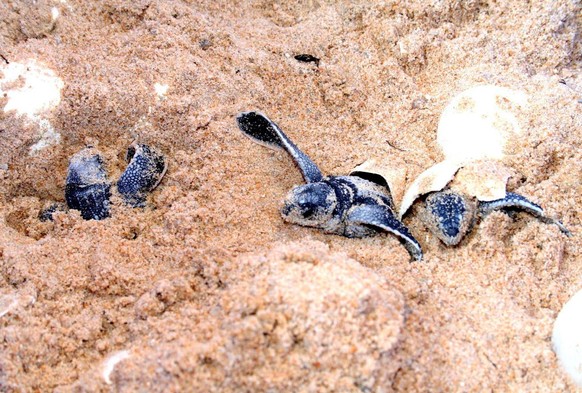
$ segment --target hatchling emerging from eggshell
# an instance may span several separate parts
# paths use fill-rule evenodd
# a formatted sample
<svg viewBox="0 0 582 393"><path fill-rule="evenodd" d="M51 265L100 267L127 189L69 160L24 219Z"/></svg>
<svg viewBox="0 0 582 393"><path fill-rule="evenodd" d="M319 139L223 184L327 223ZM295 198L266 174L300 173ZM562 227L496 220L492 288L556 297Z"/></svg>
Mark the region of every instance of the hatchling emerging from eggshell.
<svg viewBox="0 0 582 393"><path fill-rule="evenodd" d="M494 211L514 212L521 211L528 213L545 223L554 224L566 235L570 236L568 229L559 221L546 215L542 207L522 195L506 191L506 184L509 177L508 170L495 161L481 161L469 164L460 168L452 180L446 183L439 189L433 191L428 187L423 189L428 191L423 193L422 182L413 184L421 187L411 187L405 197L405 202L401 207L400 214L405 214L410 206L408 201L420 198L423 204L420 210L420 217L430 231L445 244L449 246L456 246L474 226L477 220Z"/></svg>
<svg viewBox="0 0 582 393"><path fill-rule="evenodd" d="M441 115L437 132L437 141L446 159L434 165L418 176L405 193L400 204L399 218L403 217L416 200L422 199L421 218L432 233L448 246L456 246L473 227L477 220L496 210L507 211L522 211L530 214L545 223L554 224L566 235L570 236L568 229L559 221L546 215L541 207L524 196L506 191L506 185L511 173L504 164L504 158L510 154L515 154L523 142L520 138L521 130L513 112L526 105L525 94L497 86L477 86L463 92L453 98ZM377 173L376 167L364 165L363 171Z"/></svg>
<svg viewBox="0 0 582 393"><path fill-rule="evenodd" d="M281 213L284 220L299 225L318 228L330 233L351 237L362 237L376 234L381 231L387 231L397 236L414 260L422 260L422 251L420 245L407 228L395 217L393 204L389 189L382 185L358 176L323 176L316 164L291 141L274 122L259 112L242 112L236 118L240 130L252 140L269 148L284 149L291 157L301 172L307 184L296 186L290 191L285 199Z"/></svg>

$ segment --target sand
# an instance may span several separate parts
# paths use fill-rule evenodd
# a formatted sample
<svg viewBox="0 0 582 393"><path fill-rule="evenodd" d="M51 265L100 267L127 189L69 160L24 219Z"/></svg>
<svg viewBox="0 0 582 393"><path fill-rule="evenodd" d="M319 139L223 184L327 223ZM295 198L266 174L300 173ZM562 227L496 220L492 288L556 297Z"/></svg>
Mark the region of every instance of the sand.
<svg viewBox="0 0 582 393"><path fill-rule="evenodd" d="M0 115L0 391L181 391L252 392L575 391L576 387L561 370L550 343L553 322L562 305L582 286L581 228L582 130L582 3L569 0L518 2L469 1L305 2L135 1L8 1L0 3L0 78L11 64L40 64L63 81L58 104L32 117L10 110ZM447 248L429 233L413 210L403 219L424 248L424 262L410 263L407 252L392 235L350 239L284 223L279 214L282 198L303 179L286 154L255 145L238 131L233 117L242 110L260 110L273 119L328 174L345 174L368 158L385 159L399 167L408 185L427 168L443 159L435 141L439 115L452 97L464 90L485 83L523 91L530 102L518 119L524 134L520 151L511 156L509 188L537 202L574 232L572 238L526 215L490 214L457 248ZM125 150L137 138L164 151L170 166L145 209L130 209L114 198L110 219L85 222L76 211L56 213L54 222L39 222L38 211L52 202L63 202L68 158L90 143L103 153L111 180L125 169ZM319 63L296 61L300 53L320 58ZM7 91L24 85L22 78L0 88ZM8 95L0 97L2 109L10 101Z"/></svg>

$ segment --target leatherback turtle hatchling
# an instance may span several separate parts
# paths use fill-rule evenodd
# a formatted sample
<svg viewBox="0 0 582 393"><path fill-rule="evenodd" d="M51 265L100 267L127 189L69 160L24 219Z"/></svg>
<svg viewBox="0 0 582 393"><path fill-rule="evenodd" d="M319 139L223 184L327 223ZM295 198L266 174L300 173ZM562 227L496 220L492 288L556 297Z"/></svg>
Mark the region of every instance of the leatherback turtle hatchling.
<svg viewBox="0 0 582 393"><path fill-rule="evenodd" d="M544 223L555 224L566 236L571 236L570 231L559 221L546 215L542 207L533 202L524 196L513 192L506 192L504 197L488 201L482 201L472 195L459 192L449 186L442 190L429 193L424 199L424 208L421 213L421 218L425 223L430 231L445 244L451 246L457 245L473 227L477 220L496 210L508 212L515 211L523 211L537 218Z"/></svg>
<svg viewBox="0 0 582 393"><path fill-rule="evenodd" d="M101 220L110 216L110 200L112 193L112 186L104 166L104 162L101 153L95 148L90 146L83 149L71 157L69 164L65 188L65 200L69 209L79 210L84 220ZM126 204L132 207L143 207L147 196L161 181L167 169L167 164L165 158L156 148L143 144L133 143L128 149L126 157L129 164L118 180L116 189ZM54 212L63 208L60 204L53 204L41 212L39 216L42 221L51 220Z"/></svg>
<svg viewBox="0 0 582 393"><path fill-rule="evenodd" d="M477 220L494 211L525 211L545 223L555 224L563 233L570 237L568 229L559 221L546 215L542 208L524 196L505 190L511 173L507 167L507 158L516 154L524 143L521 130L515 115L522 108L526 107L527 99L524 93L497 86L488 85L474 87L455 96L443 111L439 123L437 133L437 141L445 159L429 168L418 176L405 193L400 204L399 217L402 218L417 199L422 199L420 215L430 231L448 246L457 245L472 228ZM516 105L511 111L511 105Z"/></svg>
<svg viewBox="0 0 582 393"><path fill-rule="evenodd" d="M362 237L372 235L382 231L387 231L395 234L415 260L422 260L422 251L420 245L407 228L395 217L392 199L388 188L358 176L323 176L316 164L291 141L274 122L259 112L242 112L236 118L238 126L243 133L254 141L271 148L284 149L291 157L300 170L307 184L294 187L286 197L281 212L283 219L294 224L322 229L326 232L351 237Z"/></svg>

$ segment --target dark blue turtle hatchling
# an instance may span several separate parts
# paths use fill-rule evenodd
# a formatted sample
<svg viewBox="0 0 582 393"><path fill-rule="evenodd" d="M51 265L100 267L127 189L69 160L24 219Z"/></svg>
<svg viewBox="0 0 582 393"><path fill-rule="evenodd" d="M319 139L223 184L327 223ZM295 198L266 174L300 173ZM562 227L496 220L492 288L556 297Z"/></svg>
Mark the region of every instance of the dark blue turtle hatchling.
<svg viewBox="0 0 582 393"><path fill-rule="evenodd" d="M448 189L431 193L424 200L424 207L421 211L421 217L431 232L444 243L449 246L457 245L472 228L477 220L496 210L509 212L514 211L522 211L530 214L545 223L554 224L567 236L571 236L570 231L558 220L547 216L541 206L534 203L524 196L515 193L507 192L505 198L489 201L480 201L476 198Z"/></svg>
<svg viewBox="0 0 582 393"><path fill-rule="evenodd" d="M264 115L257 112L242 112L236 118L239 128L247 136L256 142L275 149L284 149L291 157L300 170L307 184L294 187L286 197L281 212L283 219L288 222L304 226L319 228L326 232L351 237L362 237L376 234L381 231L391 232L398 237L413 259L422 260L422 251L420 245L407 228L395 217L393 204L389 188L385 186L355 175L347 176L323 176L319 169L282 131L278 126Z"/></svg>
<svg viewBox="0 0 582 393"><path fill-rule="evenodd" d="M86 147L71 157L65 187L65 200L69 209L79 210L84 220L101 220L110 216L110 200L112 193L112 185L108 178L101 153L93 147ZM167 164L165 158L156 148L143 144L132 144L128 150L127 159L129 163L117 182L117 190L126 204L132 207L143 207L148 194L157 186L162 179L167 169ZM65 209L61 204L54 204L40 212L39 217L42 221L52 220L52 215L55 211Z"/></svg>

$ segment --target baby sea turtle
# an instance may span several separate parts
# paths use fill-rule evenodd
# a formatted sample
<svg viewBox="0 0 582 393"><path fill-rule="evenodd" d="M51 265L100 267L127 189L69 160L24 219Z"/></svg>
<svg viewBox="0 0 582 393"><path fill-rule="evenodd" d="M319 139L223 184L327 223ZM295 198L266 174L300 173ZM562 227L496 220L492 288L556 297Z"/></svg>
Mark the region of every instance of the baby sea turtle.
<svg viewBox="0 0 582 393"><path fill-rule="evenodd" d="M319 228L326 232L351 237L362 237L376 234L381 231L387 231L395 234L415 260L422 260L422 251L420 245L407 228L395 217L393 204L389 188L358 176L323 176L316 164L293 143L274 122L259 112L242 112L236 118L240 130L252 140L269 148L284 149L291 157L300 170L307 184L294 187L286 197L281 212L283 219L288 222L304 226Z"/></svg>
<svg viewBox="0 0 582 393"><path fill-rule="evenodd" d="M434 165L418 176L405 193L400 205L399 217L402 218L417 199L422 199L421 217L431 232L447 245L452 246L457 245L472 228L477 220L493 211L525 211L544 222L557 225L562 232L570 237L570 233L561 222L546 215L541 207L524 196L505 190L510 173L504 164L505 156L516 153L524 142L520 137L521 132L515 113L519 107L525 107L527 101L525 94L504 88L490 85L476 87L463 92L453 98L441 115L437 132L437 141L446 160ZM511 111L511 105L517 106Z"/></svg>
<svg viewBox="0 0 582 393"><path fill-rule="evenodd" d="M559 221L547 216L541 207L524 196L515 193L509 192L502 198L489 201L481 201L475 197L467 194L456 192L449 188L444 189L446 190L429 193L424 200L424 208L421 213L421 217L430 231L444 243L449 246L457 245L472 228L478 218L482 218L491 212L498 210L507 212L514 211L522 211L530 214L545 223L554 224L566 235L571 236L569 230Z"/></svg>
<svg viewBox="0 0 582 393"><path fill-rule="evenodd" d="M111 185L104 167L101 154L94 148L89 147L82 150L71 157L68 169L65 188L65 197L67 205L70 209L79 210L82 217L86 220L94 219L99 220L109 217L110 200L111 192Z"/></svg>
<svg viewBox="0 0 582 393"><path fill-rule="evenodd" d="M112 193L112 187L105 169L101 153L93 147L86 147L71 157L68 169L65 188L65 200L69 209L79 210L85 220L101 220L110 216L110 200ZM156 149L148 145L135 143L130 146L126 157L129 163L117 182L117 190L126 204L132 207L143 207L147 196L161 181L167 169L167 164L163 155ZM52 215L55 211L64 209L58 204L53 204L39 214L39 218L43 221L52 219Z"/></svg>

